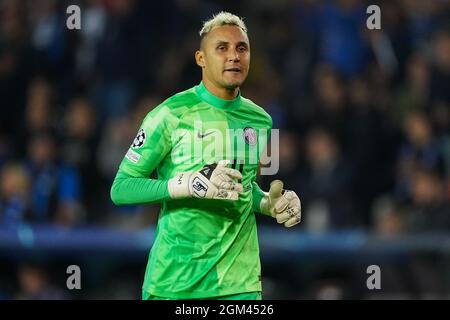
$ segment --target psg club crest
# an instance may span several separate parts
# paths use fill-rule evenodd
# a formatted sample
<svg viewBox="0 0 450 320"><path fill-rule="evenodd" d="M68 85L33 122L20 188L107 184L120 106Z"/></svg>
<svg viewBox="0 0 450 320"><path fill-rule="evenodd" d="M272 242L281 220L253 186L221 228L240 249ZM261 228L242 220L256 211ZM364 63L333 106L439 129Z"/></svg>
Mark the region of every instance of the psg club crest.
<svg viewBox="0 0 450 320"><path fill-rule="evenodd" d="M244 129L243 135L244 133L244 139L247 144L251 146L252 146L256 145L257 141L257 136L255 128L247 127Z"/></svg>
<svg viewBox="0 0 450 320"><path fill-rule="evenodd" d="M134 148L139 148L143 146L145 142L146 138L146 136L145 132L143 128L141 128L138 132L136 137L135 138L131 147Z"/></svg>

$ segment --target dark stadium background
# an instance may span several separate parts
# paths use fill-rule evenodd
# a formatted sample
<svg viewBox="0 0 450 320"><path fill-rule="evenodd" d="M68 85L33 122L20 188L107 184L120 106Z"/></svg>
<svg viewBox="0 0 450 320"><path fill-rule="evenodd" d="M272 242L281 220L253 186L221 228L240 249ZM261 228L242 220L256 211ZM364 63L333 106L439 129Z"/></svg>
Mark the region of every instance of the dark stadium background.
<svg viewBox="0 0 450 320"><path fill-rule="evenodd" d="M201 72L193 62L201 23L222 9L243 16L249 30L252 54L251 72L241 92L271 113L275 127L280 129L280 172L274 177L262 177L259 182L265 190L273 178L281 179L302 198L303 223L288 230L266 217L258 216L264 299L371 299L450 298L450 5L448 0L393 0L389 1L321 0L210 1L184 0L173 1L105 0L76 1L37 0L1 0L0 11L0 299L138 299L157 216L158 206L113 206L108 192L118 165L132 141L145 114L170 95L200 83ZM381 30L366 29L366 7L372 3L381 6ZM81 7L81 30L66 29L66 7L72 3ZM66 289L66 267L74 264L81 267L81 290ZM381 270L381 290L368 290L366 267L377 264Z"/></svg>

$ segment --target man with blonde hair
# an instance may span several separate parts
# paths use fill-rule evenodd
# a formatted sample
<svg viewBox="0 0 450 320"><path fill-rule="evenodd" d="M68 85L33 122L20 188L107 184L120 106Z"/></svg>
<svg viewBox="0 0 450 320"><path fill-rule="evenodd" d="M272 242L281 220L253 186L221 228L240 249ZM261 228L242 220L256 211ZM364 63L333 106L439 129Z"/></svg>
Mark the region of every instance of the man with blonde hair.
<svg viewBox="0 0 450 320"><path fill-rule="evenodd" d="M174 95L163 102L146 116L137 135L123 160L111 189L111 196L114 204L139 204L162 203L154 243L149 256L142 292L142 299L261 299L261 272L255 212L271 216L286 227L290 227L300 222L301 211L299 198L294 192L283 190L282 181L273 181L269 192L263 192L256 183L259 159L272 126L271 117L260 107L240 95L240 87L248 75L250 60L250 45L245 24L242 19L230 13L222 12L205 22L200 32L200 48L195 54L196 63L202 70L202 80L199 85ZM158 179L150 179L150 173L157 171Z"/></svg>

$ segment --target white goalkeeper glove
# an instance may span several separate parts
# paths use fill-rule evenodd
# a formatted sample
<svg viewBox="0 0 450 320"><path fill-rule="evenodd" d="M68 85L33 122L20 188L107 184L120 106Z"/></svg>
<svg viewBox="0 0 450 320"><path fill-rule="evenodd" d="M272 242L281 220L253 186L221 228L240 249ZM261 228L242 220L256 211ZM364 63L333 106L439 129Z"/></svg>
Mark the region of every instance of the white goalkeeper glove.
<svg viewBox="0 0 450 320"><path fill-rule="evenodd" d="M265 192L265 196L261 199L260 207L263 214L269 215L275 218L279 224L284 223L284 227L291 227L297 224L301 221L301 202L295 191L283 190L283 182L279 180L275 180L271 182L269 193Z"/></svg>
<svg viewBox="0 0 450 320"><path fill-rule="evenodd" d="M194 171L181 173L168 181L168 186L169 194L172 199L176 199L192 197L211 199L223 199L236 201L239 197L239 193L243 191L242 184L235 181L242 179L242 174L237 170L227 167L230 162L226 160L222 160L215 164L205 165L200 171L196 172Z"/></svg>

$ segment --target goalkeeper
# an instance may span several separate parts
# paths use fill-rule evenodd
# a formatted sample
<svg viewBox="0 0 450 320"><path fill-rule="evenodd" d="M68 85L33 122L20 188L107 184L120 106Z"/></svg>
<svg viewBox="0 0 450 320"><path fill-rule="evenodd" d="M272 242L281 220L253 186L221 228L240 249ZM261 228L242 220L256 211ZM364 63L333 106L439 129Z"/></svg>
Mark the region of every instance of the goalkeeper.
<svg viewBox="0 0 450 320"><path fill-rule="evenodd" d="M255 215L254 211L274 218L285 226L290 227L300 222L301 210L300 200L293 191L284 191L282 181L272 181L269 192L263 192L256 183L260 152L267 142L267 135L262 138L260 133L271 132L272 119L263 109L241 95L240 88L248 75L250 59L250 47L245 24L238 16L225 12L221 12L205 23L200 32L200 48L195 54L196 63L202 70L202 80L197 86L172 96L151 111L144 119L136 137L121 163L111 189L111 199L116 204L143 204L162 203L154 243L149 255L142 291L142 299L261 299L261 272ZM200 145L200 152L191 152L194 144ZM248 153L257 149L256 162ZM150 175L156 169L157 179L151 179ZM237 160L237 155L245 155Z"/></svg>

